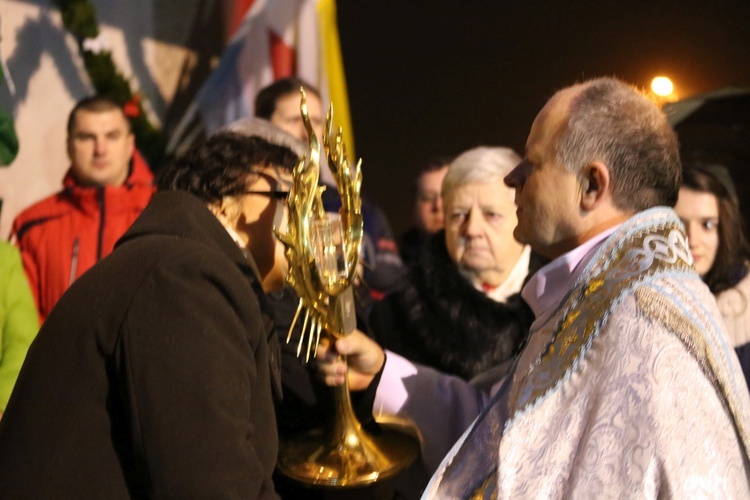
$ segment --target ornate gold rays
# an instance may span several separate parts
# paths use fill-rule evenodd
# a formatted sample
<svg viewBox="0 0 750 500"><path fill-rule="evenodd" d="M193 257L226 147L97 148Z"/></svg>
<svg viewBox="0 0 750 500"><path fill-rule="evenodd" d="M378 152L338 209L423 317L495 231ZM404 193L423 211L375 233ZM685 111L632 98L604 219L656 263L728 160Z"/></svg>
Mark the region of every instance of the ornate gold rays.
<svg viewBox="0 0 750 500"><path fill-rule="evenodd" d="M339 212L341 221L345 272L334 277L329 275L323 276L315 260L312 229L317 222L326 219L321 196L326 187L318 185L320 173L320 146L309 117L305 90L301 89L301 113L309 139L308 153L301 158L293 173L293 181L288 200L289 222L287 234L276 233L285 246L285 254L289 262L288 282L301 299L289 331L287 343L301 314L304 315L302 330L297 352L298 357L306 344L306 361L318 346L322 329L337 337L346 333L340 314L334 314L334 307L340 307L336 298L350 288L355 276L360 255L363 230L360 190L362 181L361 160L352 167L348 162L341 129L331 138L333 107L329 108L323 133L323 147L327 154L328 164L335 179L342 204Z"/></svg>

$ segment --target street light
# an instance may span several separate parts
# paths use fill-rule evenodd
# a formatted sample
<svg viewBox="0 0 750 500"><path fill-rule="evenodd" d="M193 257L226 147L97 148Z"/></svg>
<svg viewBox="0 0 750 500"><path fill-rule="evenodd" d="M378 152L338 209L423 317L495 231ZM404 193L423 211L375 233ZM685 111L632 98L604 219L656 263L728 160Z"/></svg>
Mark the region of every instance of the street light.
<svg viewBox="0 0 750 500"><path fill-rule="evenodd" d="M667 97L674 92L674 86L672 82L668 77L662 76L657 76L652 80L651 84L651 88L654 93L659 96L663 97Z"/></svg>
<svg viewBox="0 0 750 500"><path fill-rule="evenodd" d="M672 102L677 100L677 96L674 91L674 85L669 77L663 76L656 76L651 83L651 90L656 97L659 103L663 104L667 102Z"/></svg>

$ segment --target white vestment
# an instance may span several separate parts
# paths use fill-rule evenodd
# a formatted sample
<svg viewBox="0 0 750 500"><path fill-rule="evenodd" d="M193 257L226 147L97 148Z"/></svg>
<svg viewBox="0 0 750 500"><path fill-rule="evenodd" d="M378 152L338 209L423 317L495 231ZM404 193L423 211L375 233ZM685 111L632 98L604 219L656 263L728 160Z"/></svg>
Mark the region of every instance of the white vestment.
<svg viewBox="0 0 750 500"><path fill-rule="evenodd" d="M511 382L493 398L443 461L424 495L429 498L561 498L749 498L750 490L748 451L750 444L750 399L737 359L727 337L714 298L694 271L682 227L672 210L661 208L641 212L624 223L585 259L570 292L532 327L531 339L518 360ZM460 399L471 401L472 389L452 381L435 393L409 394L405 404L383 407L398 410L431 406L437 415L442 408L426 400L447 401L446 388L461 394ZM443 421L436 415L431 422L416 420L426 440ZM471 404L462 418L479 411ZM405 387L422 385L405 379ZM407 403L412 396L423 404ZM449 416L458 413L444 406Z"/></svg>

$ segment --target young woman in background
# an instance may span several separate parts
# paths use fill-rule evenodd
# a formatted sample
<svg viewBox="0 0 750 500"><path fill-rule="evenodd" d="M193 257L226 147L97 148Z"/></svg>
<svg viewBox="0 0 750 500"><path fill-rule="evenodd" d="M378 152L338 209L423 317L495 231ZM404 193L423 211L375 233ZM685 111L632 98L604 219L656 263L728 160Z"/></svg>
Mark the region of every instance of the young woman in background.
<svg viewBox="0 0 750 500"><path fill-rule="evenodd" d="M746 381L750 381L750 276L749 272L750 250L744 231L744 226L734 185L726 168L719 165L685 167L678 201L675 209L685 226L696 270L715 296L733 345L740 360Z"/></svg>

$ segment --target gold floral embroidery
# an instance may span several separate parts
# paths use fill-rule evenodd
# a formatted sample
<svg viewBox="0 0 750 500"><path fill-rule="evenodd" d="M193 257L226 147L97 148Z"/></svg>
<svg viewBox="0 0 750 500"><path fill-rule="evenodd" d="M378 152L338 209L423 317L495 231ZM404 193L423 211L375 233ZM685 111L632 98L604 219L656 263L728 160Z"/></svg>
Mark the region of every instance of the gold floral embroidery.
<svg viewBox="0 0 750 500"><path fill-rule="evenodd" d="M660 221L626 235L628 228L623 226L599 251L596 261L591 264L589 278L578 284L568 297L563 307L562 319L550 343L527 375L518 374L523 379L514 384L510 399L510 407L513 415L532 405L553 388L570 372L585 353L592 339L605 323L612 308L624 296L655 275L667 272L685 272L691 270L692 262L680 223L673 217L663 218L664 211L659 211ZM625 237L616 237L625 232Z"/></svg>

